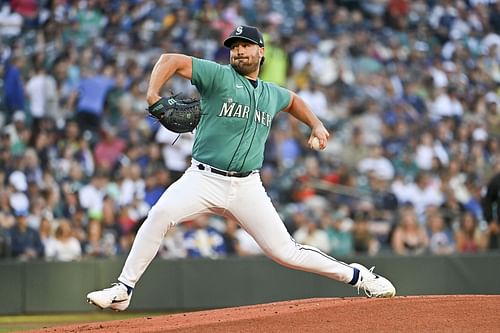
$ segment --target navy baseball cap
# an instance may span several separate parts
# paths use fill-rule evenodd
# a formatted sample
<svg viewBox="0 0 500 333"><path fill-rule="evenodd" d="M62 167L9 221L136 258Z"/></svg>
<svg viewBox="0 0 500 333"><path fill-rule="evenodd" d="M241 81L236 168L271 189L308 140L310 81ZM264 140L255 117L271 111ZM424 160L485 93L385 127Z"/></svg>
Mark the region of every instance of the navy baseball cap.
<svg viewBox="0 0 500 333"><path fill-rule="evenodd" d="M236 27L234 31L229 35L229 37L225 39L223 43L225 47L230 48L235 40L242 39L258 45L261 47L264 47L264 41L263 37L261 33L257 28L252 26L241 25Z"/></svg>

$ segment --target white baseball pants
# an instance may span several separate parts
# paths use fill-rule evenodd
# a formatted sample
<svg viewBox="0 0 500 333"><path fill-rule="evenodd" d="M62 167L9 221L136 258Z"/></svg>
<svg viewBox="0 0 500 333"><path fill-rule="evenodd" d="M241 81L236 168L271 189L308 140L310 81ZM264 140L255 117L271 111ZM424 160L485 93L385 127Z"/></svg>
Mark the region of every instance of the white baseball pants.
<svg viewBox="0 0 500 333"><path fill-rule="evenodd" d="M280 264L290 268L316 273L346 283L353 283L353 268L344 263L333 258L313 247L298 244L290 236L266 192L262 184L258 172L244 178L228 177L212 173L206 166L204 170L199 170L196 166L197 162L193 162L182 177L166 189L158 201L151 209L145 221L139 230L127 259L118 280L131 287L135 285L156 255L162 240L167 231L178 223L192 219L201 214L211 213L233 217L256 241L268 257Z"/></svg>

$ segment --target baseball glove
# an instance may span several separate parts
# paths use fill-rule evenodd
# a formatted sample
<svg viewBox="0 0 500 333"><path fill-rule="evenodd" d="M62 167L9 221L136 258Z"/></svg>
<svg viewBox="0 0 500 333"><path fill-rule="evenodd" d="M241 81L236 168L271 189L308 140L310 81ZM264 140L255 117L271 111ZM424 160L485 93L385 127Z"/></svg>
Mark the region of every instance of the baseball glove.
<svg viewBox="0 0 500 333"><path fill-rule="evenodd" d="M167 98L163 97L153 104L148 107L149 114L158 120L164 127L173 132L180 133L192 132L198 124L201 116L200 101L199 99L187 99L177 98L178 95L174 95Z"/></svg>

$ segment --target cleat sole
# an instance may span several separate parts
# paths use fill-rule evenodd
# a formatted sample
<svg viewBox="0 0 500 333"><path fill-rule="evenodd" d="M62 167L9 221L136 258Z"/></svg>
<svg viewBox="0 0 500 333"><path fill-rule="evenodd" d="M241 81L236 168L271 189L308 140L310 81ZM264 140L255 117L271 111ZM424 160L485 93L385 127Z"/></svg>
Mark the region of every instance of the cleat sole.
<svg viewBox="0 0 500 333"><path fill-rule="evenodd" d="M87 303L88 303L95 306L100 309L104 309L102 307L95 303L89 298L87 298Z"/></svg>

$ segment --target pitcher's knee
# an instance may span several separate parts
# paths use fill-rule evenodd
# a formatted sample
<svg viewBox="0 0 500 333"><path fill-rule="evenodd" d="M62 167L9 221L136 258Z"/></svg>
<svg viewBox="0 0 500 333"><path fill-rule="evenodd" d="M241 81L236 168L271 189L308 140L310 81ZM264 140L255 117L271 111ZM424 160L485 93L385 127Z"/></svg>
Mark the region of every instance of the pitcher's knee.
<svg viewBox="0 0 500 333"><path fill-rule="evenodd" d="M163 229L167 229L175 225L176 222L171 215L171 210L165 207L159 205L155 205L149 212L145 222L151 225L155 225L159 226Z"/></svg>

